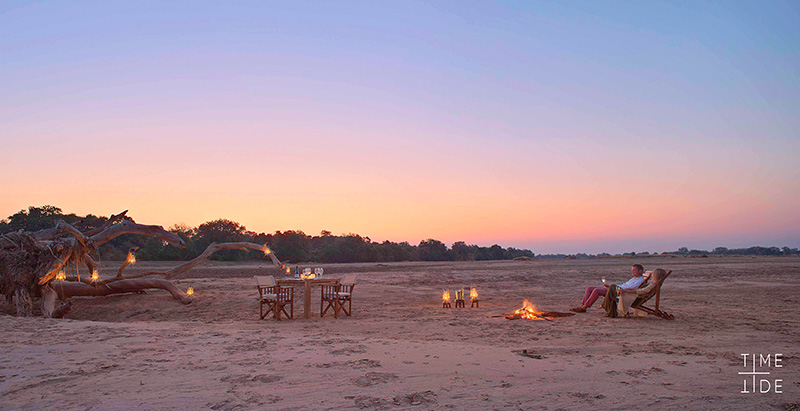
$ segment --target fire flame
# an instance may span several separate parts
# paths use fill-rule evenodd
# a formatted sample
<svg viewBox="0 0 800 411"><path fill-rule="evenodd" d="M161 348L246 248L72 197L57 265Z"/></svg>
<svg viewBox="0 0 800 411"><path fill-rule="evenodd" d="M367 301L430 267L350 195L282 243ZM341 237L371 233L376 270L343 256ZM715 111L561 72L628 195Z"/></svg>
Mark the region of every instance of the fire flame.
<svg viewBox="0 0 800 411"><path fill-rule="evenodd" d="M544 318L541 314L543 313L537 310L535 305L526 299L523 303L523 307L515 311L512 315L518 315L522 318L533 320L544 320Z"/></svg>
<svg viewBox="0 0 800 411"><path fill-rule="evenodd" d="M63 281L66 280L66 276L64 271L62 270L58 270L58 271L56 274L55 279L59 281Z"/></svg>
<svg viewBox="0 0 800 411"><path fill-rule="evenodd" d="M442 298L443 302L449 302L450 300L450 294L449 290L443 290Z"/></svg>
<svg viewBox="0 0 800 411"><path fill-rule="evenodd" d="M271 254L271 251L265 244L264 249L264 254L267 255Z"/></svg>
<svg viewBox="0 0 800 411"><path fill-rule="evenodd" d="M471 300L475 300L478 299L478 293L476 288L471 288L470 293Z"/></svg>
<svg viewBox="0 0 800 411"><path fill-rule="evenodd" d="M127 259L127 263L130 264L135 264L136 262L136 258L134 254L133 253L129 253Z"/></svg>
<svg viewBox="0 0 800 411"><path fill-rule="evenodd" d="M98 281L99 279L99 275L97 271L98 270L93 270L91 276L91 280L94 281Z"/></svg>
<svg viewBox="0 0 800 411"><path fill-rule="evenodd" d="M194 292L193 287L189 287L186 292L186 294L192 296Z"/></svg>

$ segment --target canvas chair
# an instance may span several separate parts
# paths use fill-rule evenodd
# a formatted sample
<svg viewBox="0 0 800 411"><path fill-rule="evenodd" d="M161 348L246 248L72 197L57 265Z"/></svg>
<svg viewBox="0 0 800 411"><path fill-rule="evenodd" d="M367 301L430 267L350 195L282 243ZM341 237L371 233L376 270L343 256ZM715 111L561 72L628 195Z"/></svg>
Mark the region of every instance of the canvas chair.
<svg viewBox="0 0 800 411"><path fill-rule="evenodd" d="M352 312L352 294L356 281L356 274L345 274L339 284L332 286L322 286L321 311L321 316L324 316L328 309L333 308L335 318L338 318L338 311L344 312L346 316L351 316Z"/></svg>
<svg viewBox="0 0 800 411"><path fill-rule="evenodd" d="M272 312L276 320L281 321L281 312L289 319L293 319L293 299L294 289L290 287L282 287L278 286L273 276L255 276L257 288L259 292L260 314L260 319L263 319ZM268 308L265 312L264 308L265 304ZM287 304L289 307L289 312L286 311Z"/></svg>
<svg viewBox="0 0 800 411"><path fill-rule="evenodd" d="M340 283L340 288L338 293L339 305L341 309L347 316L351 316L352 312L352 295L354 287L356 283L356 274L345 274ZM348 305L345 309L345 303Z"/></svg>
<svg viewBox="0 0 800 411"><path fill-rule="evenodd" d="M339 284L334 285L323 285L321 288L320 317L324 317L329 309L333 309L334 314L334 318L338 318L339 307L338 304L338 298L337 294L339 290Z"/></svg>
<svg viewBox="0 0 800 411"><path fill-rule="evenodd" d="M660 291L663 283L672 272L670 269L649 293L635 299L629 308L641 310L650 314L655 315L667 320L675 320L673 315L659 309L660 299ZM643 304L649 301L655 295L655 303L654 308L645 307Z"/></svg>

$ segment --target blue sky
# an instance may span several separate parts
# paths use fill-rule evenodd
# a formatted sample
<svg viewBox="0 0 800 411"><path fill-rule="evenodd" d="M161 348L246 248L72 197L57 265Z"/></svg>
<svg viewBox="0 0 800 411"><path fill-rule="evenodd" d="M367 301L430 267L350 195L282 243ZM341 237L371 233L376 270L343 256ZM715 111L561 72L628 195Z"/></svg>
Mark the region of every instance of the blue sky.
<svg viewBox="0 0 800 411"><path fill-rule="evenodd" d="M0 201L0 215L9 215L28 205L51 203L73 211L107 214L129 208L139 219L167 225L182 222L192 225L218 217L232 218L255 230L353 231L378 239L418 241L428 237L531 248L538 252L659 251L685 246L701 248L758 244L800 246L798 139L800 44L800 5L792 2L401 2L0 2L0 138L9 160L0 166L0 184L8 194ZM65 187L54 174L88 175L90 169L103 172ZM310 194L325 201L296 205L290 199ZM228 200L208 201L209 191Z"/></svg>

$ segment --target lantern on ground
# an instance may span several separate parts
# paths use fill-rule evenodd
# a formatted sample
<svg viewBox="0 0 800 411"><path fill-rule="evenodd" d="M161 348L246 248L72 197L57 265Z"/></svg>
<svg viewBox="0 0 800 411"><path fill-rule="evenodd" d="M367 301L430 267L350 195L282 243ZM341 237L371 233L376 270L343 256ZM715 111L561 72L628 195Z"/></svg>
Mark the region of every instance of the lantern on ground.
<svg viewBox="0 0 800 411"><path fill-rule="evenodd" d="M450 301L451 299L449 290L445 289L442 294L442 302L443 308L451 308L451 303Z"/></svg>

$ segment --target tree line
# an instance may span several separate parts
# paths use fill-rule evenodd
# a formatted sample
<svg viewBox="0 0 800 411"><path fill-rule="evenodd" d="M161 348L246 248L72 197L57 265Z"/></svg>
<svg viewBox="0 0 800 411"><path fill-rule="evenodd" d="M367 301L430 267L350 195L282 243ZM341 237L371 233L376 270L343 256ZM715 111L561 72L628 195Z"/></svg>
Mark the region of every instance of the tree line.
<svg viewBox="0 0 800 411"><path fill-rule="evenodd" d="M616 254L603 253L595 254L578 253L576 254L540 254L535 257L542 259L582 259L612 257L654 256L661 255L700 257L712 255L738 255L781 256L800 255L800 249L786 246L782 247L771 246L773 247L754 246L745 248L735 248L717 247L712 250L689 249L686 247L681 247L674 251L666 251L659 254L658 252L631 252Z"/></svg>
<svg viewBox="0 0 800 411"><path fill-rule="evenodd" d="M168 228L183 239L187 246L186 250L164 245L160 239L123 235L101 246L99 250L102 259L121 260L125 258L130 247L140 247L136 257L141 260L187 260L198 256L212 242L235 242L244 241L268 245L281 260L294 263L307 261L327 263L420 261L467 261L502 260L534 258L532 250L511 248L504 248L496 244L489 247L468 244L462 241L456 242L450 247L437 239L426 239L415 245L405 242L374 242L370 238L355 234L334 235L328 231L322 231L319 235L311 236L299 230L277 231L271 234L250 232L244 225L227 219L218 219L192 227L178 224ZM47 205L39 207L32 206L0 221L0 234L19 230L34 231L53 227L56 221L60 219L70 223L79 223L80 227L91 228L101 225L108 217L91 215L79 216L73 213L66 214L58 207ZM800 249L788 247L769 247L756 246L745 248L735 248L717 247L712 250L699 250L682 247L674 251L663 252L659 255L678 255L699 257L711 255L753 255L776 256L800 255ZM618 254L601 253L597 254L541 254L534 256L541 259L581 259L620 256L646 256L660 254L647 252ZM266 260L265 256L260 253L227 250L216 253L212 259L227 261L250 260Z"/></svg>
<svg viewBox="0 0 800 411"><path fill-rule="evenodd" d="M101 246L98 250L102 259L121 260L126 257L128 249L138 247L137 260L188 260L201 254L211 242L250 242L268 245L282 261L295 263L309 261L327 263L421 261L509 260L516 258L535 258L531 250L502 247L496 244L489 247L468 244L462 241L454 243L451 248L437 239L426 239L415 245L405 242L374 242L370 238L355 234L334 235L328 231L323 231L317 236L308 235L300 230L277 231L273 233L258 233L247 230L243 224L226 219L217 219L193 227L177 224L168 229L182 238L187 246L186 250L164 245L160 239L147 237L122 235ZM87 228L97 227L106 221L107 217L91 215L79 216L73 213L66 214L58 207L47 205L39 207L32 206L0 221L0 234L19 230L34 231L53 227L58 219ZM227 250L216 253L212 259L227 261L252 260L267 260L262 253Z"/></svg>

